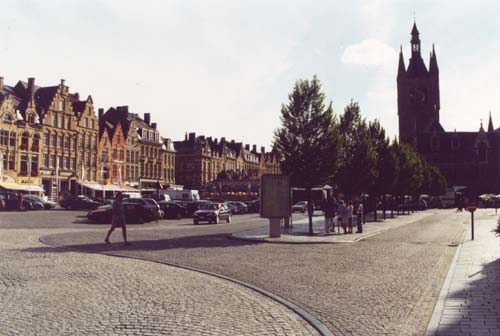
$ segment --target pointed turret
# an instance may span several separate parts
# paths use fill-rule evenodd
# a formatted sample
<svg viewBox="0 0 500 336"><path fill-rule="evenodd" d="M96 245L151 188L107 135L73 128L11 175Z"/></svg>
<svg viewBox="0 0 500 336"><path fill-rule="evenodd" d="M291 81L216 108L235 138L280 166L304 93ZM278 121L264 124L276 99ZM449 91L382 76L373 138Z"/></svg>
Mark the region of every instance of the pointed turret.
<svg viewBox="0 0 500 336"><path fill-rule="evenodd" d="M398 77L405 74L406 73L406 69L404 59L402 50L402 46L400 46L399 60L398 71Z"/></svg>
<svg viewBox="0 0 500 336"><path fill-rule="evenodd" d="M412 37L410 43L411 41L412 49L412 58L414 54L416 54L420 55L420 45L419 32L416 26L416 22L415 21L411 32Z"/></svg>
<svg viewBox="0 0 500 336"><path fill-rule="evenodd" d="M432 51L430 56L429 71L431 73L439 73L439 69L437 63L437 59L435 49L433 43Z"/></svg>
<svg viewBox="0 0 500 336"><path fill-rule="evenodd" d="M492 119L491 112L490 110L489 117L488 128L488 132L493 132L494 130Z"/></svg>

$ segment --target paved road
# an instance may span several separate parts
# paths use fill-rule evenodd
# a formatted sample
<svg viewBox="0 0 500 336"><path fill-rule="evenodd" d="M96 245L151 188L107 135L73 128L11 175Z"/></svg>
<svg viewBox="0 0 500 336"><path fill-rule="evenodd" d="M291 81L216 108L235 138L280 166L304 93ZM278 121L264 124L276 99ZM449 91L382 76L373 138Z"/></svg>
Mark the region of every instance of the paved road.
<svg viewBox="0 0 500 336"><path fill-rule="evenodd" d="M0 335L222 335L318 335L316 331L301 318L282 305L249 289L221 279L195 272L150 262L93 254L64 251L41 244L37 238L51 232L72 232L82 236L82 230L73 228L37 229L33 227L48 219L47 213L22 213L16 223L7 223L6 217L12 218L13 213L1 214L0 226L18 226L18 229L0 229ZM64 220L60 218L47 222L42 226L59 226ZM23 222L32 216L38 216L36 222ZM22 230L23 223L30 228ZM67 212L57 216L69 216ZM98 235L104 234L101 228Z"/></svg>
<svg viewBox="0 0 500 336"><path fill-rule="evenodd" d="M231 276L275 293L295 303L310 312L324 323L337 335L420 335L424 333L442 284L456 249L448 243L462 240L463 225L468 219L467 213L456 213L452 210L444 210L411 224L381 233L362 242L351 244L319 244L301 245L258 243L240 241L228 238L233 232L263 225L257 218L236 218L232 224L223 224L215 226L163 225L131 231L130 238L135 242L131 248L124 249L118 243L107 247L102 242L102 232L82 234L82 232L46 237L52 243L97 252L137 256L189 266Z"/></svg>

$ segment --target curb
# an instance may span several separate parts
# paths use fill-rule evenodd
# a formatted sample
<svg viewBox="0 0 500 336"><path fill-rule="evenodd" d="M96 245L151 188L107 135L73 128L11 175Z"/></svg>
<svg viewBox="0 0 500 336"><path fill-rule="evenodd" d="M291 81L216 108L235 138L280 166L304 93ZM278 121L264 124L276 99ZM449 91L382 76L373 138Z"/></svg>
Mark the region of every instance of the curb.
<svg viewBox="0 0 500 336"><path fill-rule="evenodd" d="M83 253L104 255L113 257L137 260L145 261L183 269L200 273L215 277L232 282L252 290L271 299L293 311L295 313L317 330L321 336L334 336L332 332L322 323L305 310L281 297L268 291L250 284L231 277L200 269L190 267L167 262L148 259L140 257L132 256L119 255L101 252L93 252L58 246L47 242L43 237L38 238L40 242L48 246L65 250Z"/></svg>
<svg viewBox="0 0 500 336"><path fill-rule="evenodd" d="M464 227L464 230L462 240L456 251L446 277L441 288L439 295L425 333L424 336L434 336L438 329L444 308L444 305L450 289L451 283L457 264L463 244L467 231Z"/></svg>

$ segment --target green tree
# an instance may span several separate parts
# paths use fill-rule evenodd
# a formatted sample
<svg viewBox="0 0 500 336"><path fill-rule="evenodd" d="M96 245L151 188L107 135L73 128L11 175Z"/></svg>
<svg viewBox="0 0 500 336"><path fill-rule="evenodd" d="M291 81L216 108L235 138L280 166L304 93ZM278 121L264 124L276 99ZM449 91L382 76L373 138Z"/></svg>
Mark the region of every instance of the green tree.
<svg viewBox="0 0 500 336"><path fill-rule="evenodd" d="M385 130L381 125L378 120L369 123L369 127L370 137L378 156L377 164L378 178L373 181L371 192L378 200L378 195L382 195L383 203L383 218L386 219L386 213L387 203L386 194L392 194L396 182L399 174L399 162L393 147L386 136ZM375 215L377 208L375 205ZM374 203L377 205L378 201Z"/></svg>
<svg viewBox="0 0 500 336"><path fill-rule="evenodd" d="M334 116L331 102L325 107L325 94L321 92L321 84L315 75L312 80L299 80L295 84L287 105L282 104L281 115L281 127L274 132L274 145L282 157L282 172L290 176L292 185L298 187L304 187L307 191L309 204L311 200L311 188L330 182L334 179L339 167L341 156L341 138L336 120ZM309 233L313 235L312 222L312 214L309 214Z"/></svg>
<svg viewBox="0 0 500 336"><path fill-rule="evenodd" d="M423 172L422 162L419 155L409 145L398 143L395 147L397 151L399 162L400 171L395 190L396 190L397 194L404 197L406 195L415 195L418 191L422 184L424 179Z"/></svg>
<svg viewBox="0 0 500 336"><path fill-rule="evenodd" d="M339 179L342 191L346 194L349 199L356 195L368 191L371 185L378 175L377 164L378 159L376 150L370 137L369 129L365 121L361 116L359 103L351 101L349 105L344 109L344 114L340 116L340 128L343 138L343 147L342 166Z"/></svg>

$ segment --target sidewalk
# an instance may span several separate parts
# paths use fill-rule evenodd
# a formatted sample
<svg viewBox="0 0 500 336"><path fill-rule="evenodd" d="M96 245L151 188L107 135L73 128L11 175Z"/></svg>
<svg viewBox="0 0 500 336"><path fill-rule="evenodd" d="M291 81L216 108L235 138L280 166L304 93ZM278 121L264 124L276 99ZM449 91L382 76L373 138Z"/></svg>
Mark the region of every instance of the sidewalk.
<svg viewBox="0 0 500 336"><path fill-rule="evenodd" d="M269 238L269 226L267 226L252 230L244 231L233 234L234 238L245 240L254 241L276 243L351 243L362 240L387 230L396 228L419 220L433 214L433 210L428 210L414 213L410 215L403 215L377 222L367 222L363 227L363 233L343 234L342 228L340 228L340 235L337 221L335 221L335 233L324 234L324 216L316 215L313 219L313 227L314 235L309 235L309 226L307 218L296 221L294 220L291 229L282 229L281 238ZM355 224L352 231L356 231Z"/></svg>
<svg viewBox="0 0 500 336"><path fill-rule="evenodd" d="M497 216L477 220L475 224L475 240L471 241L471 229L469 224L463 243L458 250L442 289L433 314L425 336L495 335L500 335L500 239L492 231L496 226Z"/></svg>

